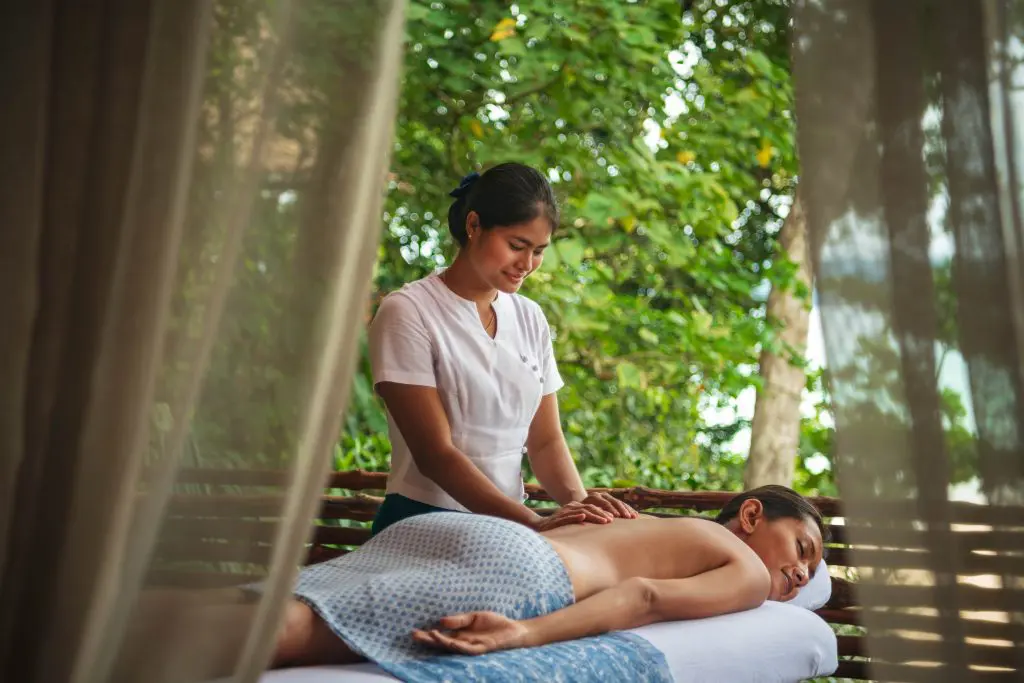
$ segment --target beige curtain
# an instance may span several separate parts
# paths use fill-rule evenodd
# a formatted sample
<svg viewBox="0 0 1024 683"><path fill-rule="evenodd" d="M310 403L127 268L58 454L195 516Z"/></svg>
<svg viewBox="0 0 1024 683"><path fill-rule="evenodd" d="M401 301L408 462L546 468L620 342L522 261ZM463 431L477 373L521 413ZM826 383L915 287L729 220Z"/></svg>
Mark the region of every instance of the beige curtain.
<svg viewBox="0 0 1024 683"><path fill-rule="evenodd" d="M376 250L399 76L403 20L402 0L312 0L266 3L243 0L35 0L5 14L0 43L0 143L5 162L0 169L0 615L0 680L21 682L254 680L267 663L278 618L311 530L347 397ZM260 594L215 589L263 580Z"/></svg>
<svg viewBox="0 0 1024 683"><path fill-rule="evenodd" d="M1024 668L1024 256L1021 205L1024 198L1024 2L1005 0L802 0L796 3L794 62L803 187L814 249L831 390L837 427L836 460L853 561L860 573L858 589L874 679L904 681L1017 680Z"/></svg>

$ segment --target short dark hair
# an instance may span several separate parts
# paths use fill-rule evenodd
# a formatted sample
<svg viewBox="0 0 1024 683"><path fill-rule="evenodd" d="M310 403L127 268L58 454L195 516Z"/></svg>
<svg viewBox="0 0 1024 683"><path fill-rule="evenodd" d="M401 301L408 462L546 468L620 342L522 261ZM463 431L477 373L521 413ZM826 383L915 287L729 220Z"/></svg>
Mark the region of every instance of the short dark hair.
<svg viewBox="0 0 1024 683"><path fill-rule="evenodd" d="M740 493L729 500L719 512L716 521L724 525L736 517L743 503L753 498L761 502L765 517L770 520L782 518L807 519L814 522L818 529L824 542L828 542L829 534L820 511L812 503L795 491L787 487L779 485L766 485Z"/></svg>
<svg viewBox="0 0 1024 683"><path fill-rule="evenodd" d="M554 193L548 181L540 171L520 163L509 162L494 166L479 176L467 176L458 189L452 193L456 198L449 209L448 222L450 232L460 246L465 246L468 241L466 218L471 210L478 214L481 228L487 230L499 226L509 226L529 222L542 215L549 219L553 231L559 223L559 212Z"/></svg>

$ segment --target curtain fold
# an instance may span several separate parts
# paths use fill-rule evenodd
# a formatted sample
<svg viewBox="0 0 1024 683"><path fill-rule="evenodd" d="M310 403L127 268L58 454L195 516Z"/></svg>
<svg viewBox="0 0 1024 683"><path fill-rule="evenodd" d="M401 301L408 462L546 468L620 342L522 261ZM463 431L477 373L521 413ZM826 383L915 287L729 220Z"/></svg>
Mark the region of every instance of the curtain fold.
<svg viewBox="0 0 1024 683"><path fill-rule="evenodd" d="M946 0L873 1L796 2L794 64L802 174L814 254L836 427L835 462L857 577L873 678L880 680L966 680L981 673L1010 680L1021 670L1024 559L1018 552L1024 545L1024 328L1021 324L1021 184L1020 109L1011 106L1024 82L1020 2L1005 0L965 3ZM925 618L918 629L901 628L906 613Z"/></svg>
<svg viewBox="0 0 1024 683"><path fill-rule="evenodd" d="M0 309L5 331L0 342L0 572L0 679L24 681L201 681L225 675L252 681L267 663L277 619L308 538L349 390L375 255L399 77L404 5L398 0L255 3L238 0L110 0L84 3L54 0L26 4L5 22L0 79L9 100L0 114L2 145L7 153L0 202L0 239ZM248 487L224 483L213 474L227 469L280 473L278 480ZM254 579L264 582L259 595L230 588Z"/></svg>

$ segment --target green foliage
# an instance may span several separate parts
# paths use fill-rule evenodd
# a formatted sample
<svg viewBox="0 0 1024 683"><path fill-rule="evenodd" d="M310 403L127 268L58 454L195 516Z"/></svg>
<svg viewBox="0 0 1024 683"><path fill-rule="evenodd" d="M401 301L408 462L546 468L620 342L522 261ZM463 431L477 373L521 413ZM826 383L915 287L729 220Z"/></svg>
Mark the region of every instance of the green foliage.
<svg viewBox="0 0 1024 683"><path fill-rule="evenodd" d="M729 405L753 383L758 351L768 334L762 315L765 285L788 286L793 271L774 257L779 208L791 192L796 169L784 5L770 1L701 8L681 21L678 2L667 0L646 3L536 0L478 5L453 1L410 3L406 64L383 243L375 284L382 293L429 272L453 253L446 229L447 193L463 174L511 158L547 171L563 204L563 222L543 267L528 282L523 293L541 303L554 329L556 352L566 384L559 397L567 439L588 485L647 485L665 488L738 488L744 459L728 443L743 424L721 427L707 423L706 413ZM348 423L343 444L357 450L378 437L361 417ZM380 408L366 391L366 374L354 393L353 415L368 416Z"/></svg>
<svg viewBox="0 0 1024 683"><path fill-rule="evenodd" d="M787 29L788 5L776 0L699 2L681 18L677 0L607 2L603 0L525 0L517 2L409 1L406 56L373 301L446 262L455 251L446 229L448 192L465 172L514 159L546 170L563 205L562 222L542 269L529 279L523 293L541 303L554 329L556 353L566 385L559 396L566 436L587 484L739 489L745 455L731 442L748 424L711 419L756 384L757 353L773 337L764 320L764 297L770 286L791 287L794 269L778 255L775 236L796 175ZM221 345L214 349L207 384L233 390L202 395L193 436L194 450L204 461L283 463L301 386L301 349L310 333L309 312L296 305L296 281L305 282L325 233L318 221L330 204L332 150L343 149L343 133L330 124L345 119L369 53L364 44L375 18L370 3L318 0L297 4L289 58L276 75L282 94L274 121L275 150L287 150L264 177L246 229L243 266L236 273ZM186 249L179 281L186 283L183 302L207 296L225 228L217 221L222 189L237 179L256 93L271 70L260 52L272 4L219 0L207 82ZM335 456L336 468L388 469L386 415L375 397L364 347ZM811 472L801 465L827 450L831 432L812 418L805 423L797 481L809 490L832 492L830 470ZM172 348L195 340L196 322L177 318ZM242 415L238 395L254 396L251 413ZM164 382L173 398L181 378L172 372Z"/></svg>
<svg viewBox="0 0 1024 683"><path fill-rule="evenodd" d="M831 424L830 402L821 371L808 372L807 388L810 395L818 397L814 410L813 416L802 418L799 448L796 458L796 466L794 476L794 487L808 495L839 496L834 475L833 449L834 435L834 428Z"/></svg>

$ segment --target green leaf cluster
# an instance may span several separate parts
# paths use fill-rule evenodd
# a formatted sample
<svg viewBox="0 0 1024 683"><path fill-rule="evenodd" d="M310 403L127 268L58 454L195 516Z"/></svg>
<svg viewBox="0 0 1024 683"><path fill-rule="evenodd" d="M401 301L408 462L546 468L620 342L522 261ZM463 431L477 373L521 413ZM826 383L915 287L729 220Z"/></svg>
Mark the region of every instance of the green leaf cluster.
<svg viewBox="0 0 1024 683"><path fill-rule="evenodd" d="M566 435L588 485L647 485L668 488L738 488L744 459L728 443L745 424L720 425L707 417L754 385L758 351L770 339L762 311L769 286L789 286L793 271L777 254L775 237L796 176L785 6L774 2L701 3L682 18L676 1L631 2L524 0L515 3L411 2L405 74L376 286L383 293L434 269L454 254L446 229L447 193L463 174L506 160L521 161L546 171L562 203L562 221L541 270L529 279L523 293L541 303L555 332L556 353L566 385L559 395ZM368 418L380 406L357 399L352 410ZM345 437L358 442L357 429Z"/></svg>
<svg viewBox="0 0 1024 683"><path fill-rule="evenodd" d="M523 293L542 305L554 329L556 354L567 386L559 394L566 435L587 485L738 489L745 455L733 442L747 423L723 417L742 393L756 386L759 349L773 340L763 309L769 287L791 287L793 268L778 252L776 238L797 174L788 50L788 5L776 0L705 0L681 17L678 0L528 0L484 3L465 0L409 0L401 93L369 313L381 296L449 261L455 250L447 231L448 193L464 174L508 159L530 164L548 173L562 205L561 224L541 269L528 280ZM163 406L173 406L184 389L219 260L225 252L224 193L242 177L262 87L276 78L270 153L245 230L243 253L205 383L205 388L195 411L192 456L197 463L284 463L291 455L303 386L303 359L315 329L314 313L303 307L319 277L317 256L331 237L322 217L330 208L348 132L336 122L351 120L352 93L370 71L380 4L356 0L312 0L296 4L286 37L274 34L275 2L217 1L197 155L169 355L182 358L162 377ZM334 457L336 468L387 469L389 451L383 407L374 397L365 344ZM805 428L808 454L826 446L819 419ZM288 40L287 60L274 64L272 45ZM167 408L154 418L162 426L183 418ZM827 491L828 473L803 483Z"/></svg>

